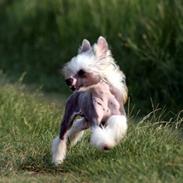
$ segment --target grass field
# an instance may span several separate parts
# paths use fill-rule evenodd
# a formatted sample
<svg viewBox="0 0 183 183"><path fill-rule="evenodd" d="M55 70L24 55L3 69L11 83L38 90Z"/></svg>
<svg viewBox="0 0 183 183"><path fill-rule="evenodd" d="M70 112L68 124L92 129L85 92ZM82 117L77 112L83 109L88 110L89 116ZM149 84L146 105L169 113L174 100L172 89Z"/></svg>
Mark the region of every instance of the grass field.
<svg viewBox="0 0 183 183"><path fill-rule="evenodd" d="M5 82L1 82L0 93L0 126L1 130L0 137L0 171L1 177L0 182L78 182L134 182L132 183L141 182L157 183L171 182L181 182L183 178L183 141L181 131L181 114L173 121L166 122L161 119L162 113L153 112L141 119L135 121L129 117L129 129L128 134L124 141L112 150L106 153L101 152L92 147L89 143L90 132L88 131L82 141L73 148L69 150L67 158L63 164L56 168L51 164L50 149L50 144L53 138L57 135L59 123L62 115L64 100L61 96L56 103L52 100L48 100L41 92L30 92L28 89L18 82L14 85Z"/></svg>
<svg viewBox="0 0 183 183"><path fill-rule="evenodd" d="M21 0L17 1L5 0L0 0L0 177L0 183L49 182L107 182L140 183L182 183L183 177L183 97L182 93L183 89L183 6L183 0L153 0L149 1L143 0L101 0L97 1L87 0L39 0ZM60 68L77 53L78 48L84 38L89 39L93 44L101 34L106 37L115 59L127 77L127 83L129 90L129 103L126 107L129 126L128 134L122 143L109 152L105 153L98 151L89 144L90 131L87 131L82 141L69 151L65 161L60 167L55 167L51 164L50 145L53 138L57 135L59 124L63 114L65 100L69 93L68 88L63 84L64 80L60 75Z"/></svg>

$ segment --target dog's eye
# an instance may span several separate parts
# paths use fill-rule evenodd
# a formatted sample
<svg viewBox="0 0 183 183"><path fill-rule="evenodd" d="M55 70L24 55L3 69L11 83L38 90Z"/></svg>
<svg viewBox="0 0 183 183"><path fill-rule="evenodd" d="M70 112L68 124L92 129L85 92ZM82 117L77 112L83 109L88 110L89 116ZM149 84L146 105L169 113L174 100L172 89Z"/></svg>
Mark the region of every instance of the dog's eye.
<svg viewBox="0 0 183 183"><path fill-rule="evenodd" d="M87 73L85 71L81 69L81 70L78 71L78 76L81 77L85 77L85 73Z"/></svg>

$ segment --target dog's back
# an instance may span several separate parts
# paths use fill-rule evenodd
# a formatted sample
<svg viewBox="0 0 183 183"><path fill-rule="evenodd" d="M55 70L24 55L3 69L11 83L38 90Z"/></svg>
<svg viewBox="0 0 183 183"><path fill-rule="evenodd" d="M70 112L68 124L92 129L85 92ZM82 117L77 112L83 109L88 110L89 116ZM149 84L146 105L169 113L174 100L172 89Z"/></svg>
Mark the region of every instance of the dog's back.
<svg viewBox="0 0 183 183"><path fill-rule="evenodd" d="M111 92L109 85L105 82L102 81L97 84L91 86L86 89L77 91L72 94L69 98L67 102L68 103L72 101L72 108L75 108L75 112L76 114L84 117L88 122L92 123L97 120L97 124L103 123L112 115L120 115L121 113L121 108L120 103L117 99Z"/></svg>

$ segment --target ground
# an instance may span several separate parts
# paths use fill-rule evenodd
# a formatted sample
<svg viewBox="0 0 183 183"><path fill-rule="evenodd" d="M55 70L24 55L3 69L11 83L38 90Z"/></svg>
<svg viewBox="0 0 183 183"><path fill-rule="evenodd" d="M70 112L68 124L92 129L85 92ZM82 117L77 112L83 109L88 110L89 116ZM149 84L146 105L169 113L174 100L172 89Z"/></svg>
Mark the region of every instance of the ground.
<svg viewBox="0 0 183 183"><path fill-rule="evenodd" d="M112 182L153 182L181 182L183 178L182 167L183 169L183 140L181 134L181 112L174 121L166 122L162 120L161 111L159 114L155 111L150 113L141 119L134 119L129 115L129 129L126 138L116 147L112 150L105 153L97 150L89 144L90 131L87 131L82 141L78 143L75 147L69 149L65 162L60 167L54 167L51 162L50 147L51 141L57 134L60 121L63 111L65 98L61 97L55 102L40 92L31 92L21 84L2 84L0 88L0 125L1 129L0 140L0 170L1 178L0 182Z"/></svg>

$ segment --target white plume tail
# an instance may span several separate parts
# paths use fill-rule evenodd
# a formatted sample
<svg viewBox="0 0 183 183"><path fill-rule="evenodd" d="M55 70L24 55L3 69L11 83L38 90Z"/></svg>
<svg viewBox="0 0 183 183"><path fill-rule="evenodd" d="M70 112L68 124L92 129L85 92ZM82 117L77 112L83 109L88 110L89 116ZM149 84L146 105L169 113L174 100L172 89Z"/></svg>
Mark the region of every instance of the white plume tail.
<svg viewBox="0 0 183 183"><path fill-rule="evenodd" d="M108 119L106 127L100 128L102 127L97 126L93 128L92 129L91 143L99 149L102 150L107 150L112 148L120 142L120 141L126 134L128 126L127 124L127 120L126 116L122 115L113 115Z"/></svg>

